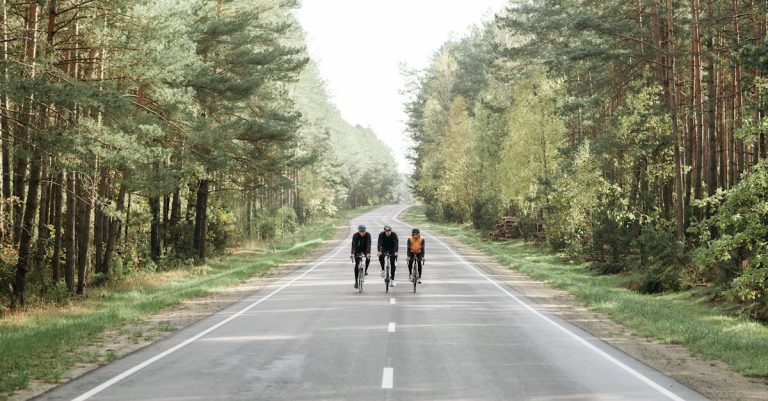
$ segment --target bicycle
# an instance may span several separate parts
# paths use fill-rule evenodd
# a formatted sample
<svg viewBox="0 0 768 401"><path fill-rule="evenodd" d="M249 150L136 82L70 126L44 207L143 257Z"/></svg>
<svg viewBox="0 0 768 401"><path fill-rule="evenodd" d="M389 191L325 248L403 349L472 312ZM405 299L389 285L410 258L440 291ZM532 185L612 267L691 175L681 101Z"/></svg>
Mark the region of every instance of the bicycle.
<svg viewBox="0 0 768 401"><path fill-rule="evenodd" d="M413 292L416 293L418 281L420 277L419 273L420 269L423 265L423 259L420 257L416 257L415 263L411 264L409 259L409 266L411 266L411 280L413 284Z"/></svg>
<svg viewBox="0 0 768 401"><path fill-rule="evenodd" d="M357 279L358 289L359 293L363 293L363 286L365 274L365 259L364 254L360 253L355 256L358 261L356 268L358 272Z"/></svg>
<svg viewBox="0 0 768 401"><path fill-rule="evenodd" d="M383 256L385 261L384 274L385 292L388 293L390 285L390 268L391 270L390 261L390 254L389 252L385 252Z"/></svg>

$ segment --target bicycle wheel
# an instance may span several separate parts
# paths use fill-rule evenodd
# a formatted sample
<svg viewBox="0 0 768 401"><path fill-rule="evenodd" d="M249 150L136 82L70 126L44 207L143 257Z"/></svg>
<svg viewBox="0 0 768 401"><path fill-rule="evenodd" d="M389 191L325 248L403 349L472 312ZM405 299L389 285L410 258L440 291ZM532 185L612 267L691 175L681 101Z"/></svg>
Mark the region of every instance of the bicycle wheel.
<svg viewBox="0 0 768 401"><path fill-rule="evenodd" d="M358 287L359 293L362 293L363 291L364 276L365 274L362 262L361 263L358 267Z"/></svg>
<svg viewBox="0 0 768 401"><path fill-rule="evenodd" d="M385 275L384 279L385 289L385 293L388 293L390 285L390 266L388 258L385 263Z"/></svg>
<svg viewBox="0 0 768 401"><path fill-rule="evenodd" d="M417 259L413 265L412 274L413 292L416 293L417 288L419 265L420 261Z"/></svg>

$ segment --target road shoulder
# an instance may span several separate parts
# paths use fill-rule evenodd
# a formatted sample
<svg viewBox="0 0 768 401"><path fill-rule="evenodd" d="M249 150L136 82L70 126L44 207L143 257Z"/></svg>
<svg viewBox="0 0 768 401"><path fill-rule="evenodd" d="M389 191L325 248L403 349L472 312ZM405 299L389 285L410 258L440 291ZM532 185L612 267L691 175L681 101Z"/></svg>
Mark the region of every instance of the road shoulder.
<svg viewBox="0 0 768 401"><path fill-rule="evenodd" d="M442 241L448 244L461 254L465 259L497 280L518 291L537 304L540 309L562 318L581 328L618 349L714 400L735 401L765 401L768 397L768 379L746 377L728 369L727 365L719 361L705 360L693 355L684 346L654 342L634 335L626 328L614 322L606 316L589 310L569 293L537 281L526 275L511 268L506 267L491 257L451 237L436 236Z"/></svg>
<svg viewBox="0 0 768 401"><path fill-rule="evenodd" d="M349 235L348 225L338 225L333 239L324 241L320 247L304 257L282 264L268 271L265 275L254 277L236 286L222 289L203 297L188 300L178 305L166 309L159 313L147 316L144 320L127 323L104 332L88 347L77 352L93 356L93 362L77 364L65 372L57 383L38 381L31 381L26 389L18 391L8 398L9 401L22 401L35 397L84 374L141 349L173 334L181 329L206 318L250 296L268 286L278 279L306 266L335 247Z"/></svg>

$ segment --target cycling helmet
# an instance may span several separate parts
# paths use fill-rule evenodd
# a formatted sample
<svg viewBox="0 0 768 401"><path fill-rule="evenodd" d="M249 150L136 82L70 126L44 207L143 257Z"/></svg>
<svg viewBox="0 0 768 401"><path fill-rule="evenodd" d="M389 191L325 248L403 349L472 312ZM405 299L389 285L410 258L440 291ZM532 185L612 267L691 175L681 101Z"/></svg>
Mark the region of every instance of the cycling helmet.
<svg viewBox="0 0 768 401"><path fill-rule="evenodd" d="M360 224L359 226L358 224L358 230L363 231L367 230L366 229L366 226L364 224Z"/></svg>
<svg viewBox="0 0 768 401"><path fill-rule="evenodd" d="M420 230L417 228L413 228L412 230L412 234L420 234Z"/></svg>
<svg viewBox="0 0 768 401"><path fill-rule="evenodd" d="M392 230L392 227L391 226L387 224L388 225L386 225L382 228L386 231Z"/></svg>

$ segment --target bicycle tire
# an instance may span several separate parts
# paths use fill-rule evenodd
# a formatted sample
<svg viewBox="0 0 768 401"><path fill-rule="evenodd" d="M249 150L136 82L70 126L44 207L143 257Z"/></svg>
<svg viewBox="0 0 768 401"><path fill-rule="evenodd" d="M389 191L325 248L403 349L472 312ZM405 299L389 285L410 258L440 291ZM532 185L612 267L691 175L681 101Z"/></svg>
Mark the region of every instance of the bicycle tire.
<svg viewBox="0 0 768 401"><path fill-rule="evenodd" d="M364 261L363 263L362 257L361 260L357 267L358 271L358 290L361 295L363 291L364 278L365 272L363 266Z"/></svg>
<svg viewBox="0 0 768 401"><path fill-rule="evenodd" d="M385 293L389 293L390 281L390 266L389 257L386 253L385 256L385 275L384 279L385 287Z"/></svg>
<svg viewBox="0 0 768 401"><path fill-rule="evenodd" d="M421 260L417 258L414 262L412 272L413 293L416 293L418 280L419 265L421 262Z"/></svg>

